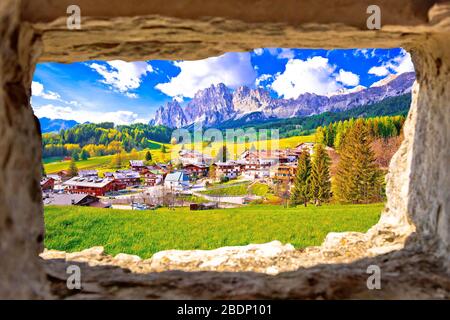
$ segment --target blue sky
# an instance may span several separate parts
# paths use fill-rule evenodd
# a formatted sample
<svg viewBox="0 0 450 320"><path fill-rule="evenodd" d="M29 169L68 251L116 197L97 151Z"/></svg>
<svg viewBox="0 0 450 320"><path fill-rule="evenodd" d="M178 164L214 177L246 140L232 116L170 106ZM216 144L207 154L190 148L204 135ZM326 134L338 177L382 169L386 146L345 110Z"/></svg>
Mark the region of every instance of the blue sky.
<svg viewBox="0 0 450 320"><path fill-rule="evenodd" d="M171 61L155 60L134 62L114 61L91 61L68 64L50 63L41 63L37 65L32 84L32 106L37 116L86 122L112 121L119 125L140 122L147 123L154 115L156 109L167 101L176 100L183 105L191 99L197 91L221 82L233 90L243 84L252 88L259 87L267 89L273 97L294 98L307 92L323 95L329 95L346 92L376 85L378 81L393 75L414 70L409 54L401 48L387 49L344 49L329 50L266 48L240 53L227 53L221 56L195 61Z"/></svg>

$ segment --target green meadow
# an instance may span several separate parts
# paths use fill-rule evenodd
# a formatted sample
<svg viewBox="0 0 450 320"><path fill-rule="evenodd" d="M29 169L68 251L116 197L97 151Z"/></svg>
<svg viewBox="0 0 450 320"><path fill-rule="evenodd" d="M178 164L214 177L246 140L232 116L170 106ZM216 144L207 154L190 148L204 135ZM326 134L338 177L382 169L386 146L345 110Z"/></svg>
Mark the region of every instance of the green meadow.
<svg viewBox="0 0 450 320"><path fill-rule="evenodd" d="M365 232L378 221L384 205L379 203L364 205L331 205L288 208L271 205L252 205L238 208L192 211L187 208L177 208L173 210L166 208L144 211L116 210L74 206L58 207L45 207L45 221L46 229L45 244L46 248L73 252L100 245L104 246L107 253L114 255L120 252L139 255L143 258L148 258L158 251L172 249L212 249L225 246L245 245L251 243L263 243L275 240L291 244L298 248L320 245L329 232L357 231Z"/></svg>

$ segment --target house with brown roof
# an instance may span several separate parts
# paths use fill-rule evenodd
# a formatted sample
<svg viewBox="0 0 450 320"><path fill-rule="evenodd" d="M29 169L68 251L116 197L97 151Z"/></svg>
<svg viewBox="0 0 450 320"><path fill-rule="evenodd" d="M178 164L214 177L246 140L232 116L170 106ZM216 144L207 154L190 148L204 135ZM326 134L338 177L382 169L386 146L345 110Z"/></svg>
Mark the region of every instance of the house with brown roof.
<svg viewBox="0 0 450 320"><path fill-rule="evenodd" d="M145 169L146 169L146 166L143 160L130 160L129 163L130 169L133 171L140 172Z"/></svg>
<svg viewBox="0 0 450 320"><path fill-rule="evenodd" d="M97 196L104 196L108 192L116 190L116 187L113 179L108 178L104 178L84 177L76 176L65 182L63 184L67 193L78 194L82 193Z"/></svg>
<svg viewBox="0 0 450 320"><path fill-rule="evenodd" d="M40 182L41 187L42 191L49 191L54 189L55 181L56 180L51 177L43 177Z"/></svg>

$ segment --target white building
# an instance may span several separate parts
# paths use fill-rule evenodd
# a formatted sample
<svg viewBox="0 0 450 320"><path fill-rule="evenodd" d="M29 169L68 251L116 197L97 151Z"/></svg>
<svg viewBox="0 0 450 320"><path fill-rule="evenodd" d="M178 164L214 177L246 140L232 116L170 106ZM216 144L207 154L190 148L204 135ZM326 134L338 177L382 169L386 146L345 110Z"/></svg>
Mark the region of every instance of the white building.
<svg viewBox="0 0 450 320"><path fill-rule="evenodd" d="M190 186L189 179L188 175L183 172L179 171L177 172L171 173L167 174L167 175L164 181L164 187L176 190L185 189L189 187Z"/></svg>

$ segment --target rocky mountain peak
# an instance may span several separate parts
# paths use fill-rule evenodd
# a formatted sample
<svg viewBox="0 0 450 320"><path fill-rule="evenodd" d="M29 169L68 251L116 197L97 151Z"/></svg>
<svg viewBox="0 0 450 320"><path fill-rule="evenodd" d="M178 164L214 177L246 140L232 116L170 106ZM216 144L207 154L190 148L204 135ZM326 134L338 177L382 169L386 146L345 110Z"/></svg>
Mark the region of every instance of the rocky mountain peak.
<svg viewBox="0 0 450 320"><path fill-rule="evenodd" d="M267 90L260 88L253 89L246 86L240 86L233 91L222 83L216 84L198 91L193 98L183 108L175 101L168 103L157 110L153 123L166 125L172 127L181 127L195 123L210 127L225 121L238 119L249 116L253 119L286 118L301 116L308 116L329 111L341 111L364 105L375 103L387 98L411 92L412 85L415 80L415 72L410 72L386 78L367 88L360 86L340 92L330 96L322 96L311 93L302 94L295 99L272 98Z"/></svg>

